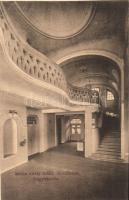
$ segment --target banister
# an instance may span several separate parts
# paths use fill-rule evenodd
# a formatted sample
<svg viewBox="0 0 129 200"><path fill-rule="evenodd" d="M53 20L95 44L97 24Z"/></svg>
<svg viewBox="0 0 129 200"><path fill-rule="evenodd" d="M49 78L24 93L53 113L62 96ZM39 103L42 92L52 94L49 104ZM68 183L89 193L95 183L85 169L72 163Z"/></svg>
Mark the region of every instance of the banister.
<svg viewBox="0 0 129 200"><path fill-rule="evenodd" d="M47 57L31 47L30 45L20 39L16 33L14 33L14 31L12 27L9 23L1 7L0 19L1 21L1 28L3 33L5 46L7 51L9 55L12 60L16 65L18 67L26 73L33 77L42 81L44 81L52 85L65 91L68 96L69 103L70 102L85 102L99 104L99 94L97 91L93 91L90 89L86 88L82 88L76 87L67 83L65 75L62 69L55 63L54 63L48 58Z"/></svg>

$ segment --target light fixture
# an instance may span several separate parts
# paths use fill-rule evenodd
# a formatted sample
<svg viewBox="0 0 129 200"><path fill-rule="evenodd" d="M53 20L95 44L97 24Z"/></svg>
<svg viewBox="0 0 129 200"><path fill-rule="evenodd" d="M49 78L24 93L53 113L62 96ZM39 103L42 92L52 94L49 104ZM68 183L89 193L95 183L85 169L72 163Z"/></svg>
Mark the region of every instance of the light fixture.
<svg viewBox="0 0 129 200"><path fill-rule="evenodd" d="M9 110L9 113L11 117L16 117L17 116L17 112L14 110Z"/></svg>
<svg viewBox="0 0 129 200"><path fill-rule="evenodd" d="M81 66L80 69L81 74L82 73L86 73L87 71L87 66Z"/></svg>

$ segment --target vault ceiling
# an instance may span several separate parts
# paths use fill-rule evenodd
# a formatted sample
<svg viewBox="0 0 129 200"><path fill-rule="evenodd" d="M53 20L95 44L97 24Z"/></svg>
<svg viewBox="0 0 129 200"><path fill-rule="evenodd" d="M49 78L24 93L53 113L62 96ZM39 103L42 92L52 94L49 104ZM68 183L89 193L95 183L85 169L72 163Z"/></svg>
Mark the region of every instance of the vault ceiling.
<svg viewBox="0 0 129 200"><path fill-rule="evenodd" d="M33 47L39 51L49 56L52 52L56 52L69 47L78 46L83 43L86 49L87 43L94 43L94 49L97 41L106 40L110 39L115 38L115 42L121 43L121 47L124 43L124 24L126 12L126 2L91 2L93 3L85 2L30 2L32 1L24 2L26 1L17 3L13 2L4 2L4 7L9 17L12 21L14 26L19 34ZM115 51L120 50L116 45ZM103 44L102 48L105 48Z"/></svg>
<svg viewBox="0 0 129 200"><path fill-rule="evenodd" d="M83 2L43 2L17 2L16 4L19 10L29 22L38 31L42 34L54 39L66 39L74 36L78 34L85 29L86 29L93 16L95 8L95 6L90 2L87 3Z"/></svg>
<svg viewBox="0 0 129 200"><path fill-rule="evenodd" d="M75 86L82 87L86 87L84 86L92 84L97 85L104 85L106 84L112 87L115 87L111 84L114 83L118 86L119 86L120 79L119 72L118 68L115 63L112 62L108 59L104 57L98 56L85 56L83 57L79 57L66 63L61 66L63 70L66 75L67 81L71 84Z"/></svg>

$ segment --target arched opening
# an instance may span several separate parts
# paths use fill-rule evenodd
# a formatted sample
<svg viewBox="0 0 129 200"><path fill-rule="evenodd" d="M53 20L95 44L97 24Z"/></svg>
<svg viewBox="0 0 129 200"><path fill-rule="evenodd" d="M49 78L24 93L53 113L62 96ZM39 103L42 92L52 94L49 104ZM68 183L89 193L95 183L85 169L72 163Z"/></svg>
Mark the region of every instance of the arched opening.
<svg viewBox="0 0 129 200"><path fill-rule="evenodd" d="M72 85L83 89L88 87L91 91L99 93L100 112L100 116L97 116L95 128L95 135L98 130L99 134L99 142L98 149L95 150L100 156L99 152L104 155L104 159L106 153L106 159L108 158L119 159L121 154L121 133L120 129L121 123L121 107L122 85L121 81L122 77L121 72L121 68L119 64L113 57L109 57L105 55L88 55L82 56L81 55L76 57L72 57L68 59L63 61L60 65L65 73L67 81ZM73 132L72 136L76 135L75 134L75 130L73 127ZM93 97L92 103L95 103ZM97 95L92 95L95 96Z"/></svg>
<svg viewBox="0 0 129 200"><path fill-rule="evenodd" d="M8 119L5 123L3 129L3 152L4 158L14 155L17 153L17 124L15 120L13 119Z"/></svg>

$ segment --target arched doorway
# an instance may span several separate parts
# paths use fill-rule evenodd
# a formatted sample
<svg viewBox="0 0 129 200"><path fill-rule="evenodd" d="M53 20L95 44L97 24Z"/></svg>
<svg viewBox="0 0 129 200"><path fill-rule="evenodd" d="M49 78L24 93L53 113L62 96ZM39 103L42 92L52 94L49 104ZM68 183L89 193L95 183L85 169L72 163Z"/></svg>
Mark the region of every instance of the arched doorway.
<svg viewBox="0 0 129 200"><path fill-rule="evenodd" d="M13 119L9 119L4 123L3 132L3 154L4 158L11 156L17 153L17 124L15 120Z"/></svg>

